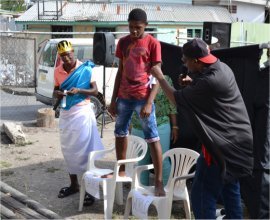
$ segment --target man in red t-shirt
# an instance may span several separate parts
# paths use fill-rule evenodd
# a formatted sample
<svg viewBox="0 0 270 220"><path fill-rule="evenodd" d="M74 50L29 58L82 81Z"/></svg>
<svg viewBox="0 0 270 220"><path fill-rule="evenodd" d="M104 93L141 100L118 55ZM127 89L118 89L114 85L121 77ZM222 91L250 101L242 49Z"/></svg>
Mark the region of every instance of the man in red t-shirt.
<svg viewBox="0 0 270 220"><path fill-rule="evenodd" d="M109 110L110 113L114 116L116 115L115 133L116 141L116 150L117 160L125 159L127 144L128 129L131 121L131 117L134 111L139 115L142 125L145 139L150 146L151 156L153 161L155 172L155 196L164 196L165 194L162 182L162 152L160 143L160 139L158 134L155 113L154 99L158 90L158 86L155 82L155 79L151 76L150 71L152 67L161 63L161 50L160 43L150 35L144 32L147 25L147 14L141 9L136 8L131 11L128 18L130 34L120 39L117 46L116 55L119 59L119 68L116 76L114 89ZM124 165L120 167L119 175L125 176L125 170Z"/></svg>

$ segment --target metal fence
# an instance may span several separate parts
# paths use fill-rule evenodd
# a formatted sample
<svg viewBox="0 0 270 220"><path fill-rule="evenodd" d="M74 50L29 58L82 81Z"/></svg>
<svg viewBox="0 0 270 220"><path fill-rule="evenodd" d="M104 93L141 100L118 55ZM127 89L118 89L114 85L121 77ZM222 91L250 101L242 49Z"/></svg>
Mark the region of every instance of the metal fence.
<svg viewBox="0 0 270 220"><path fill-rule="evenodd" d="M36 119L37 110L40 108L49 107L35 100L35 89L37 81L36 76L38 62L42 47L46 42L47 40L52 38L52 33L38 32L28 33L17 31L0 31L0 78L1 118L1 124L5 121L18 121L22 122L27 121L31 121ZM101 111L101 105L104 105L102 94L98 99L100 105L95 105L100 109L97 109L97 113ZM88 38L94 33L87 33L87 36L82 36ZM67 33L63 33L64 38Z"/></svg>
<svg viewBox="0 0 270 220"><path fill-rule="evenodd" d="M1 33L0 38L0 77L1 99L1 124L5 121L12 121L21 122L35 120L37 111L40 108L45 107L45 105L37 101L34 95L36 78L35 78L37 54L36 39L33 35L16 34L6 34Z"/></svg>
<svg viewBox="0 0 270 220"><path fill-rule="evenodd" d="M0 86L27 87L35 87L35 79L36 57L36 39L32 38L12 37L8 36L1 36L0 43L1 48L0 61Z"/></svg>

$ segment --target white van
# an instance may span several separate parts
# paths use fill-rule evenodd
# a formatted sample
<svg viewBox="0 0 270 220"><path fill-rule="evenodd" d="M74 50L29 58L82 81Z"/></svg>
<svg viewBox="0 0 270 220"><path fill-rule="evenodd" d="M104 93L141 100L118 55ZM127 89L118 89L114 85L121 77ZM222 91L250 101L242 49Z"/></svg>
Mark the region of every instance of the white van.
<svg viewBox="0 0 270 220"><path fill-rule="evenodd" d="M54 69L58 66L60 62L59 58L57 54L57 43L63 40L67 40L71 42L74 49L74 54L76 58L83 62L89 60L93 61L93 38L66 38L64 39L51 39L46 42L44 42L38 52L40 54L38 60L36 80L36 92L35 90L36 99L41 102L48 105L52 105L53 101L54 77ZM102 103L96 103L97 100L93 96L92 99L96 107L96 114L98 114L100 109L104 103L103 84L105 84L105 98L106 104L109 104L112 95L114 84L115 77L117 72L117 59L116 61L114 67L105 67L105 75L103 66L95 66L93 69L93 74L96 74L97 84L98 89L99 93L99 100ZM104 74L105 76L105 82L104 79Z"/></svg>

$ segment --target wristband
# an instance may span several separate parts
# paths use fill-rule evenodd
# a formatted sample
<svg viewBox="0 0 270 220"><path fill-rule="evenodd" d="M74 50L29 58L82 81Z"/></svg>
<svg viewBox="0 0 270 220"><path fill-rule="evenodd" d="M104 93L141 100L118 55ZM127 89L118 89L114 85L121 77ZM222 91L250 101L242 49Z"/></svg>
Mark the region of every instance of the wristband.
<svg viewBox="0 0 270 220"><path fill-rule="evenodd" d="M77 88L79 94L81 91L81 89L79 88Z"/></svg>
<svg viewBox="0 0 270 220"><path fill-rule="evenodd" d="M173 129L179 129L179 127L177 126L172 126Z"/></svg>

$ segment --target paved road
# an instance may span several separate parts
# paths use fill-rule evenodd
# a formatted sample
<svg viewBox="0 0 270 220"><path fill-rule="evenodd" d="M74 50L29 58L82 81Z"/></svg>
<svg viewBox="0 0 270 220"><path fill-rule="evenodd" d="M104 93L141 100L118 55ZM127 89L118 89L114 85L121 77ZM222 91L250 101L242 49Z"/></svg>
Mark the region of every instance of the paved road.
<svg viewBox="0 0 270 220"><path fill-rule="evenodd" d="M36 100L35 96L23 95L17 95L8 93L1 90L1 94L0 92L1 98L1 125L6 121L20 122L24 122L36 120L37 111L38 109L48 107L42 103L37 101Z"/></svg>

